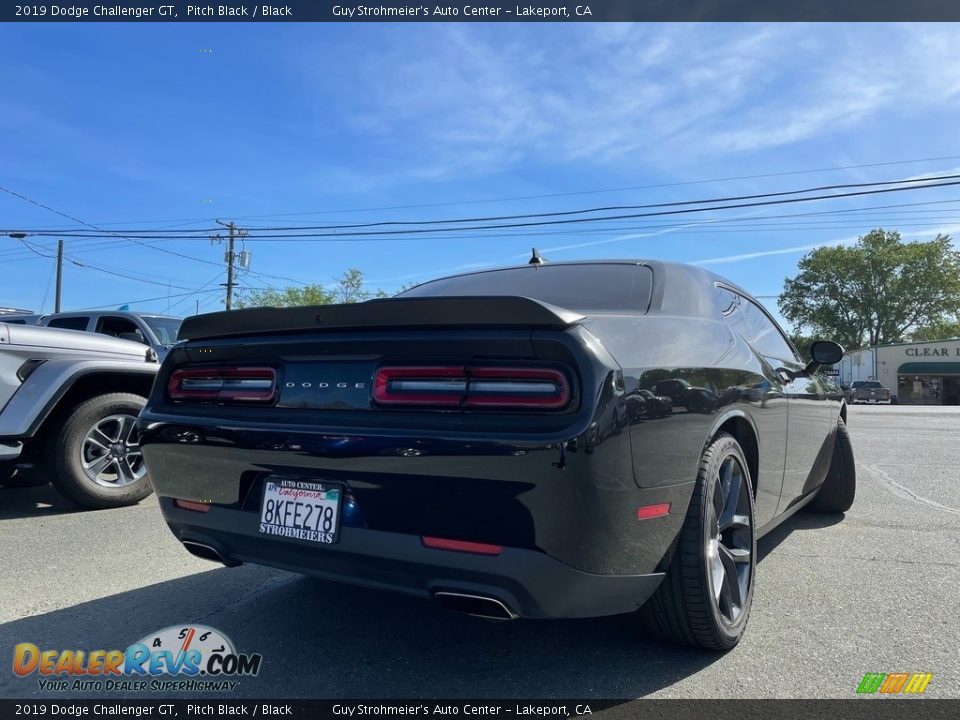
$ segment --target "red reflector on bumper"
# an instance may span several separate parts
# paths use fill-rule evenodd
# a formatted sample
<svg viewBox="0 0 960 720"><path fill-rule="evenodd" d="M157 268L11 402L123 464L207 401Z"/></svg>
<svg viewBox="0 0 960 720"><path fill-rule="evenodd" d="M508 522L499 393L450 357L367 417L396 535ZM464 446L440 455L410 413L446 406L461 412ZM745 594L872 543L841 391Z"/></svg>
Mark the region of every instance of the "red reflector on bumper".
<svg viewBox="0 0 960 720"><path fill-rule="evenodd" d="M205 503L190 501L178 499L174 499L173 504L177 507L188 510L199 512L208 512L210 508L210 505Z"/></svg>
<svg viewBox="0 0 960 720"><path fill-rule="evenodd" d="M657 504L639 507L637 511L637 519L642 520L662 517L668 514L671 507L671 503L661 503Z"/></svg>
<svg viewBox="0 0 960 720"><path fill-rule="evenodd" d="M502 546L496 545L457 540L441 538L422 536L421 539L424 546L432 548L487 555L499 555L503 549Z"/></svg>

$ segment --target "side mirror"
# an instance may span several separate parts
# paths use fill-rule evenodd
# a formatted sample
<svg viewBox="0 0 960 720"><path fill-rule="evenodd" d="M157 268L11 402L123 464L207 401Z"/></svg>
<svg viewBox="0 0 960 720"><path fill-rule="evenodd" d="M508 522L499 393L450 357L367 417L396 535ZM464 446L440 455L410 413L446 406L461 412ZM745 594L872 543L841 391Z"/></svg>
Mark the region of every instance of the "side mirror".
<svg viewBox="0 0 960 720"><path fill-rule="evenodd" d="M832 341L814 341L811 346L811 356L813 361L820 365L831 365L839 362L842 358L845 352L843 347L837 343Z"/></svg>
<svg viewBox="0 0 960 720"><path fill-rule="evenodd" d="M832 341L816 341L811 344L810 353L812 359L804 369L804 373L809 375L817 371L821 366L835 364L841 360L845 352L843 347L837 343Z"/></svg>

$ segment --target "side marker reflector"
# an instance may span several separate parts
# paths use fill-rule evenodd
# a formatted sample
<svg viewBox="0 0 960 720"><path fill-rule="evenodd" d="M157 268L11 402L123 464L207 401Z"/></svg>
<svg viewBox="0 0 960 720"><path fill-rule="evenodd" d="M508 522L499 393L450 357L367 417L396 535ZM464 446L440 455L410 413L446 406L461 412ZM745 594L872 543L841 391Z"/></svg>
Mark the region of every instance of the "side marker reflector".
<svg viewBox="0 0 960 720"><path fill-rule="evenodd" d="M174 499L173 505L182 509L205 513L210 510L210 504L178 499Z"/></svg>
<svg viewBox="0 0 960 720"><path fill-rule="evenodd" d="M671 503L661 503L646 506L642 506L637 509L637 519L642 520L656 518L665 516L670 513Z"/></svg>
<svg viewBox="0 0 960 720"><path fill-rule="evenodd" d="M499 555L503 549L502 546L497 545L441 538L422 536L421 538L423 545L430 548L448 550L463 552L486 555Z"/></svg>

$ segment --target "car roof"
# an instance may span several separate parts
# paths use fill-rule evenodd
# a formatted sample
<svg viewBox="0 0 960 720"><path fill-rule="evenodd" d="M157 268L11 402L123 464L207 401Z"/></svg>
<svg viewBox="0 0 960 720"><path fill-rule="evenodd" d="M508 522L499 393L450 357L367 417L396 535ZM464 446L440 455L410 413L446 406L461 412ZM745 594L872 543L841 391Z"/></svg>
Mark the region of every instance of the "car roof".
<svg viewBox="0 0 960 720"><path fill-rule="evenodd" d="M714 310L714 299L705 293L717 283L749 298L754 299L751 293L725 278L697 265L668 261L644 259L613 259L600 258L596 259L552 262L548 261L538 265L528 264L503 266L463 272L436 278L413 287L420 287L436 280L472 276L508 270L577 266L618 265L630 265L649 267L654 278L653 294L650 311L685 316L702 316L712 317ZM768 314L767 310L760 305L761 309Z"/></svg>
<svg viewBox="0 0 960 720"><path fill-rule="evenodd" d="M45 314L43 319L80 316L91 317L106 315L117 316L173 319L178 320L182 318L174 316L155 313L144 313L132 311L110 310L99 310L88 310L67 311L56 313Z"/></svg>

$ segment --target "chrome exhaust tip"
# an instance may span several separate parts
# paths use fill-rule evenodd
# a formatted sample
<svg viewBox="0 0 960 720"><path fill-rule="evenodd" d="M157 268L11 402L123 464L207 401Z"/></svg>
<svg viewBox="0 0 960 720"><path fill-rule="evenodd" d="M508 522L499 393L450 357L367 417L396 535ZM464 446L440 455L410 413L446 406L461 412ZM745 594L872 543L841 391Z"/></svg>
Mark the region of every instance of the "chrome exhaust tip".
<svg viewBox="0 0 960 720"><path fill-rule="evenodd" d="M197 557L219 563L228 567L232 567L242 564L238 562L225 560L217 549L209 545L194 540L184 539L181 541L185 549L193 555Z"/></svg>
<svg viewBox="0 0 960 720"><path fill-rule="evenodd" d="M445 591L434 592L434 597L445 609L455 612L483 618L501 620L511 620L519 618L518 614L514 612L501 601L493 598L469 594Z"/></svg>

